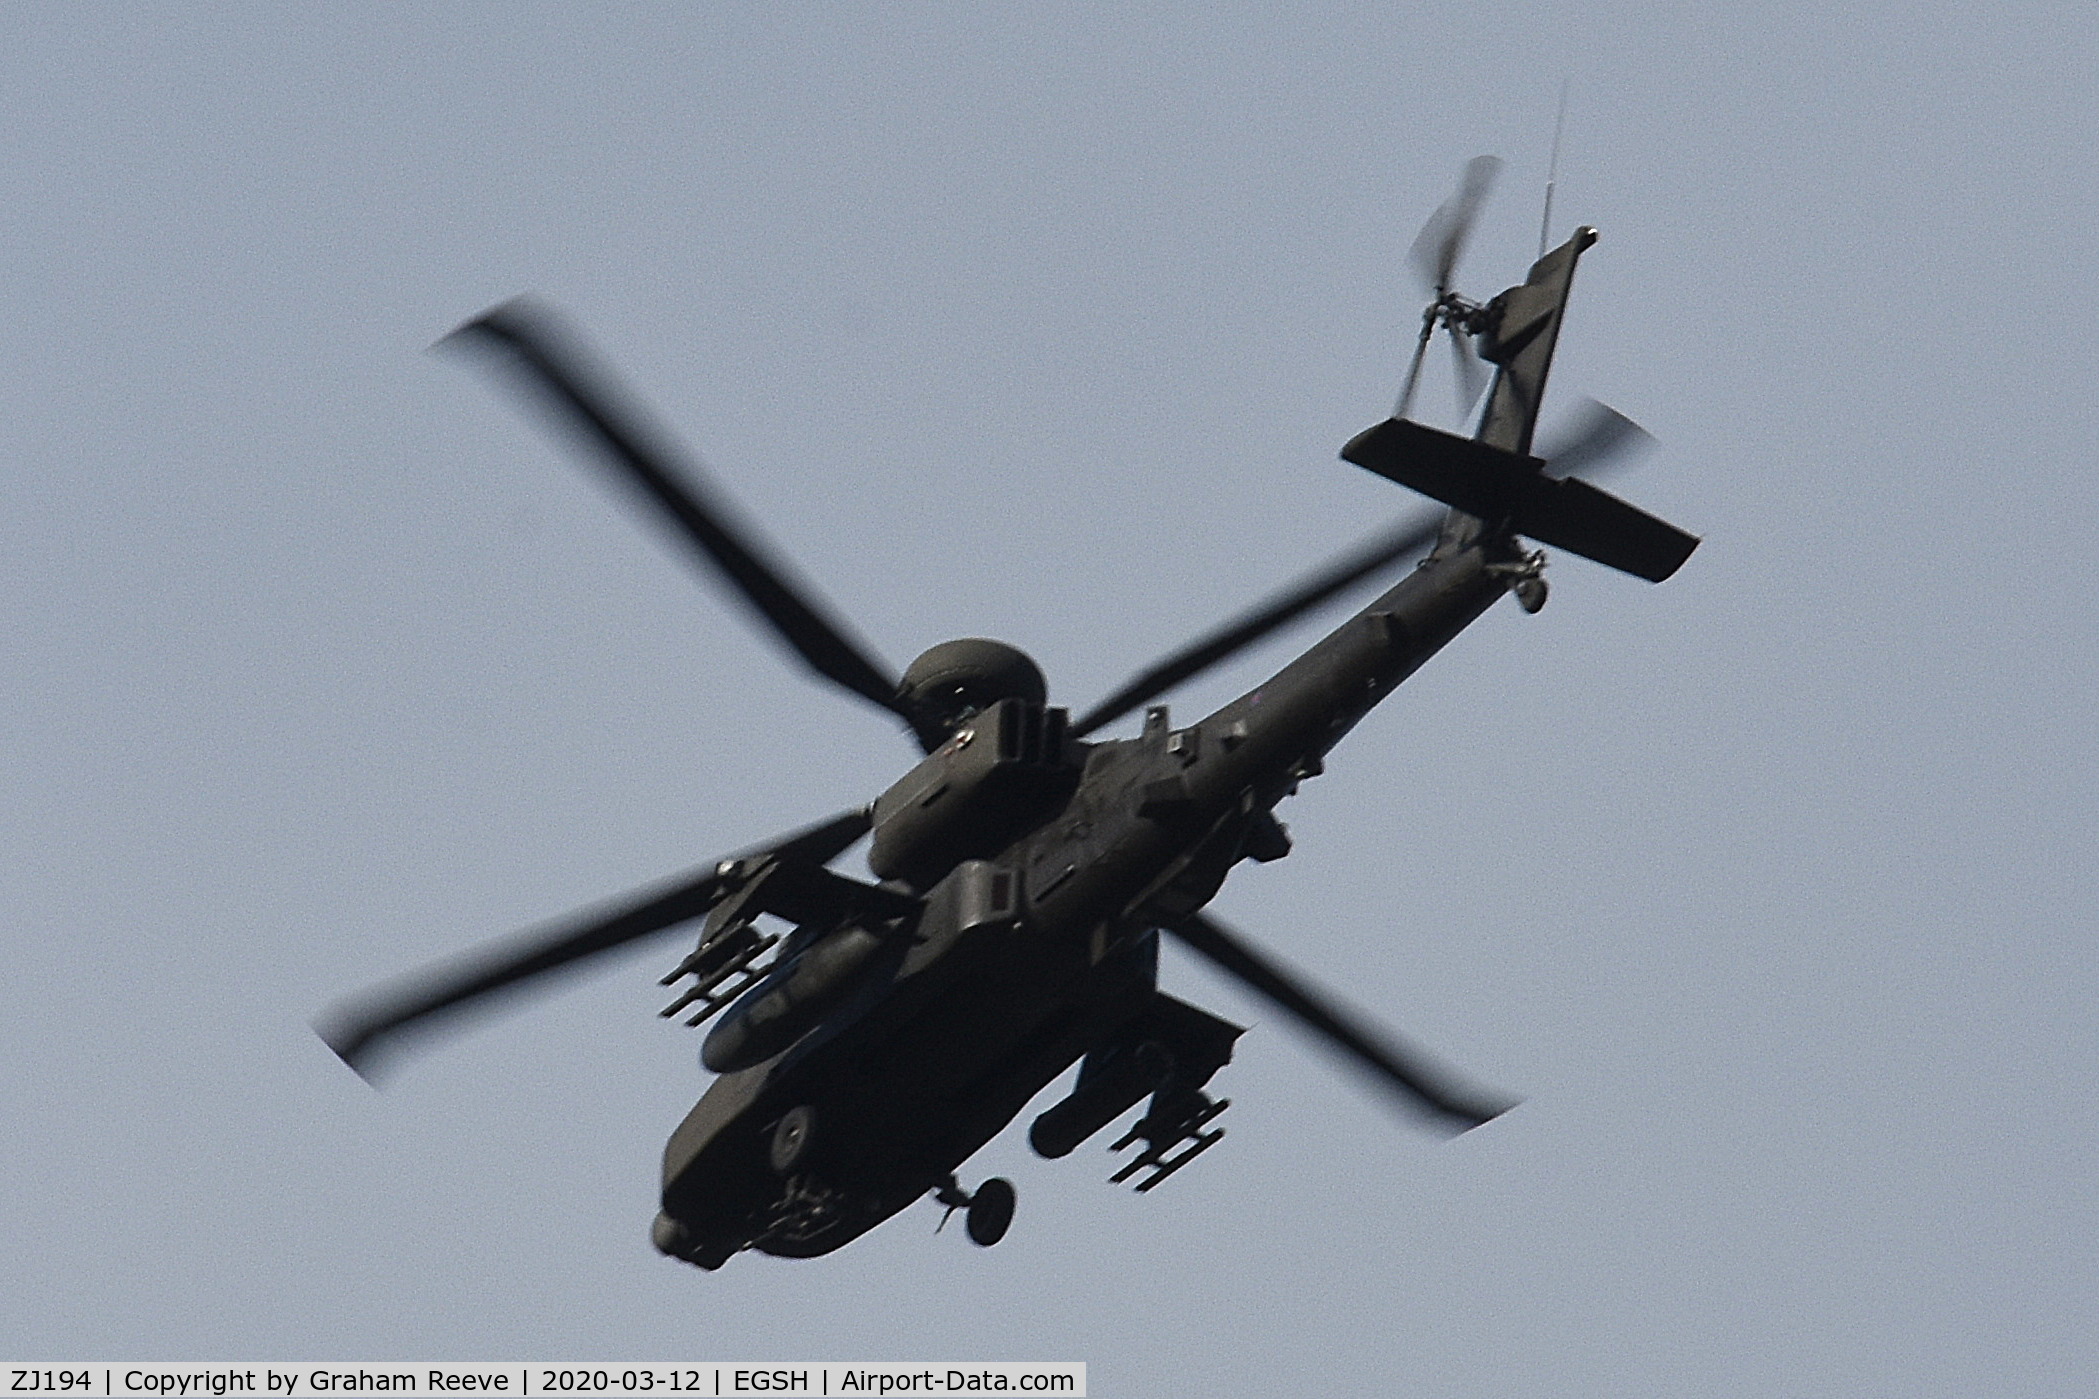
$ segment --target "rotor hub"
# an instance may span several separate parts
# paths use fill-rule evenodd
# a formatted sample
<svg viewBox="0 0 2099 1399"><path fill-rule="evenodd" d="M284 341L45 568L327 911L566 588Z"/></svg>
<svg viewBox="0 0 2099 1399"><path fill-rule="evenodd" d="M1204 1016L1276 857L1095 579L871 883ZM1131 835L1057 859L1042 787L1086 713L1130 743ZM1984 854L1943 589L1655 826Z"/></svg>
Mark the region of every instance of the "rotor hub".
<svg viewBox="0 0 2099 1399"><path fill-rule="evenodd" d="M899 698L917 714L943 730L952 730L968 718L1012 697L1037 706L1046 702L1046 681L1034 661L1017 648L996 640L973 638L947 641L926 650L907 667L899 687Z"/></svg>

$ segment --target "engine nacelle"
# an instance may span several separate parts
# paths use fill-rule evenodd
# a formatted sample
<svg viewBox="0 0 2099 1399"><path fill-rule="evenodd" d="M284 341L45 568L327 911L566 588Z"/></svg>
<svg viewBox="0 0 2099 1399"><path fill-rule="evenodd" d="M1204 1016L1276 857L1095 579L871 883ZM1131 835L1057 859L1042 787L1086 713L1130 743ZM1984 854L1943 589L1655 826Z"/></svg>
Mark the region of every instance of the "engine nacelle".
<svg viewBox="0 0 2099 1399"><path fill-rule="evenodd" d="M1077 785L1080 746L1067 737L1067 712L1008 697L968 720L943 744L884 793L875 803L869 867L879 879L900 879L920 890L930 888L962 861L990 855L1056 809Z"/></svg>

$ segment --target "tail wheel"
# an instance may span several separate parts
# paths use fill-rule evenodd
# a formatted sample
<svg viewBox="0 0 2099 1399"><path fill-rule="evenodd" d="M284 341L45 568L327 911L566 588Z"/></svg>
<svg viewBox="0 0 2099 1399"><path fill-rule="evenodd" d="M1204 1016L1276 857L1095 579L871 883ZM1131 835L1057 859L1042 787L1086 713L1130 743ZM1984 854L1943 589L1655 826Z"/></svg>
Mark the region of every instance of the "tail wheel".
<svg viewBox="0 0 2099 1399"><path fill-rule="evenodd" d="M812 1107L802 1105L791 1109L778 1121L772 1134L769 1152L770 1164L776 1172L784 1175L792 1171L808 1154L814 1131L814 1115Z"/></svg>
<svg viewBox="0 0 2099 1399"><path fill-rule="evenodd" d="M972 1196L966 1210L965 1222L967 1234L975 1244L985 1247L992 1246L1005 1236L1016 1207L1016 1193L1012 1183L1002 1178L991 1178L982 1183Z"/></svg>

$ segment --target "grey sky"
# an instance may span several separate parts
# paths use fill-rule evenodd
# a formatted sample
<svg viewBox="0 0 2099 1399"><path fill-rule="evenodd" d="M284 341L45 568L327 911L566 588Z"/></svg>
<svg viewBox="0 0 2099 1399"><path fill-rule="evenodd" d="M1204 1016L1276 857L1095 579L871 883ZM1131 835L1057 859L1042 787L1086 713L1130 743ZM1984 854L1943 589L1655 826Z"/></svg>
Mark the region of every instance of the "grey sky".
<svg viewBox="0 0 2099 1399"><path fill-rule="evenodd" d="M2085 6L1637 6L777 7L12 7L0 12L0 886L8 964L0 1040L0 1350L28 1358L1052 1358L1090 1361L1095 1394L2065 1394L2092 1382L2099 1212L2090 541L2099 530L2093 123L2099 24ZM1298 852L1234 876L1217 911L1524 1106L1454 1144L1413 1132L1264 1008L1177 960L1169 987L1245 1022L1224 1144L1148 1198L1109 1185L1103 1150L1041 1163L1009 1132L971 1168L1017 1181L1014 1232L986 1253L914 1209L829 1260L738 1259L713 1277L659 1259L646 1244L660 1143L701 1087L695 1036L654 1019L667 948L454 1044L372 1093L318 1045L306 1020L336 994L871 796L911 755L880 718L805 681L473 368L421 351L464 317L528 288L566 307L892 663L955 634L1023 644L1073 705L1413 503L1333 453L1389 407L1418 307L1403 252L1475 152L1509 161L1461 282L1488 295L1528 263L1561 80L1571 87L1556 223L1594 222L1552 390L1612 401L1664 442L1623 493L1708 538L1678 579L1655 589L1563 557L1543 615L1499 607L1364 725L1284 815ZM1288 654L1286 642L1172 697L1183 714L1229 698Z"/></svg>

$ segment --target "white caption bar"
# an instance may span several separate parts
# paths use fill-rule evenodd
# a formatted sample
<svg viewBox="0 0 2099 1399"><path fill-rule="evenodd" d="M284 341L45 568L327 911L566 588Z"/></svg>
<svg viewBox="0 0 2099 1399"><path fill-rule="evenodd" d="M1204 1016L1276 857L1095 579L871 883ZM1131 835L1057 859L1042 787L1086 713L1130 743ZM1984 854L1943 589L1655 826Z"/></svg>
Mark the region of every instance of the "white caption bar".
<svg viewBox="0 0 2099 1399"><path fill-rule="evenodd" d="M529 1363L125 1363L22 1364L0 1361L0 1398L68 1399L224 1399L229 1396L279 1396L283 1399L384 1394L419 1399L479 1395L516 1399L588 1399L592 1396L789 1396L793 1399L883 1399L887 1396L964 1395L1035 1395L1085 1399L1086 1364L1078 1362L916 1362L616 1363L577 1364Z"/></svg>

